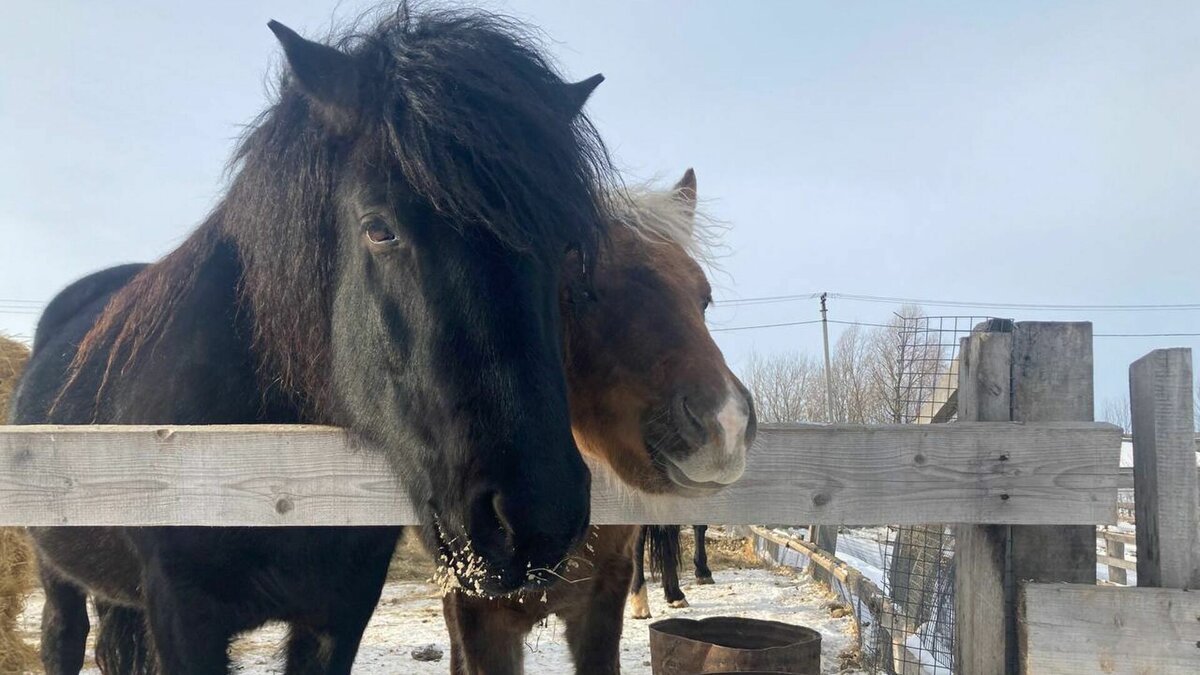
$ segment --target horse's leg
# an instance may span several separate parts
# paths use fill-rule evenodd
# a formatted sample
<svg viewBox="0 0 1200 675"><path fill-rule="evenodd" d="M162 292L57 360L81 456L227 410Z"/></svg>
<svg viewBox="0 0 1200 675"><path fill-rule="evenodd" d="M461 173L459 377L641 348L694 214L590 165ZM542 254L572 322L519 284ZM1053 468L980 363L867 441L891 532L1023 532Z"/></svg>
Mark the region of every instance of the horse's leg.
<svg viewBox="0 0 1200 675"><path fill-rule="evenodd" d="M646 527L639 528L633 556L633 572L632 581L629 591L631 598L632 618L637 619L647 619L652 618L649 606L647 592L645 586L644 564L646 541Z"/></svg>
<svg viewBox="0 0 1200 675"><path fill-rule="evenodd" d="M361 644L362 637L378 599L379 590L362 598L357 604L358 611L344 613L333 626L316 628L294 624L290 625L286 653L286 666L285 675L349 675Z"/></svg>
<svg viewBox="0 0 1200 675"><path fill-rule="evenodd" d="M565 632L578 675L618 675L620 671L620 643L626 594L634 574L634 564L626 557L617 557L596 568L595 577L587 591L588 597L571 602L572 612L559 614L565 623Z"/></svg>
<svg viewBox="0 0 1200 675"><path fill-rule="evenodd" d="M681 566L680 555L680 527L664 528L664 538L672 538L671 542L662 546L662 580L665 598L670 606L676 608L685 608L689 606L685 596L681 589L679 579L679 571Z"/></svg>
<svg viewBox="0 0 1200 675"><path fill-rule="evenodd" d="M450 647L450 675L466 675L467 671L464 654L464 649L459 621L458 603L450 600L447 593L443 597L443 609L444 621L449 635Z"/></svg>
<svg viewBox="0 0 1200 675"><path fill-rule="evenodd" d="M161 559L157 557L147 561L144 592L151 635L163 670L168 675L227 675L230 666L228 647L235 630L230 626L231 612L218 601L202 591L182 575L173 575Z"/></svg>
<svg viewBox="0 0 1200 675"><path fill-rule="evenodd" d="M459 636L460 658L456 660L452 652L451 668L454 675L523 675L524 639L534 623L529 618L491 601L467 597L460 593L452 592L443 596L444 613L448 623L453 622L451 633Z"/></svg>
<svg viewBox="0 0 1200 675"><path fill-rule="evenodd" d="M711 571L708 566L705 538L705 535L708 525L694 525L695 552L694 556L695 576L697 585L708 585L714 583Z"/></svg>
<svg viewBox="0 0 1200 675"><path fill-rule="evenodd" d="M97 599L95 603L98 619L95 653L95 658L101 672L124 675L138 675L155 672L154 659L146 631L145 616L140 610L116 605Z"/></svg>
<svg viewBox="0 0 1200 675"><path fill-rule="evenodd" d="M42 618L41 655L46 675L77 675L82 668L85 656L86 640L90 627L87 612L85 594L50 570L44 562L41 567L41 578L45 596Z"/></svg>
<svg viewBox="0 0 1200 675"><path fill-rule="evenodd" d="M329 640L327 675L350 675L352 668L360 647L363 635L374 613L386 582L387 575L401 532L398 528L368 528L360 531L360 536L355 538L357 554L354 567L346 569L342 581L338 585L340 601L331 623L323 629Z"/></svg>
<svg viewBox="0 0 1200 675"><path fill-rule="evenodd" d="M363 633L373 611L367 611L349 620L340 621L336 626L320 629L294 624L290 625L286 651L286 664L285 675L346 675L350 673L360 645ZM373 610L375 602L369 606Z"/></svg>
<svg viewBox="0 0 1200 675"><path fill-rule="evenodd" d="M360 647L362 638L374 610L380 592L376 591L365 612L361 612L354 616L344 618L328 631L330 643L329 658L326 670L326 675L350 675L355 660ZM378 586L381 591L382 587L382 581Z"/></svg>
<svg viewBox="0 0 1200 675"><path fill-rule="evenodd" d="M326 671L328 659L322 658L321 649L321 637L308 627L294 624L289 624L285 650L285 675L320 675Z"/></svg>
<svg viewBox="0 0 1200 675"><path fill-rule="evenodd" d="M662 581L664 592L664 596L670 606L674 608L685 608L690 606L680 586L678 568L674 566L664 568Z"/></svg>

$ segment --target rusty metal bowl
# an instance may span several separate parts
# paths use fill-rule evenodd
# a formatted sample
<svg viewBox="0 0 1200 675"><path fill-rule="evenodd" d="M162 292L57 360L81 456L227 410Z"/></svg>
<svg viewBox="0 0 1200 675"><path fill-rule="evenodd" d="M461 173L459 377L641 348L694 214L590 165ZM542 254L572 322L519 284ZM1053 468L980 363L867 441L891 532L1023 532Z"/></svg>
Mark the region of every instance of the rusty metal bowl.
<svg viewBox="0 0 1200 675"><path fill-rule="evenodd" d="M783 673L793 675L815 675L820 673L821 634L813 629L779 622L731 617L712 617L699 620L676 618L657 621L649 626L652 670L653 675L693 675L722 673Z"/></svg>

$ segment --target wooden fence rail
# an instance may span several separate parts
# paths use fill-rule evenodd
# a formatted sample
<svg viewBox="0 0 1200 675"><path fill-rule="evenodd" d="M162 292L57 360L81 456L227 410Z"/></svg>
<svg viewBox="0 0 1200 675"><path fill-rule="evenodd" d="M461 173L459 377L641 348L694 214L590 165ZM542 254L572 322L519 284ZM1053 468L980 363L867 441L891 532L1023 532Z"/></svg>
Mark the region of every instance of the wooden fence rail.
<svg viewBox="0 0 1200 675"><path fill-rule="evenodd" d="M1104 543L1105 555L1098 557L1098 563L1108 566L1108 583L1115 585L1128 585L1128 571L1136 571L1136 560L1129 560L1127 546L1136 545L1136 536L1132 533L1103 529L1097 531L1097 540Z"/></svg>
<svg viewBox="0 0 1200 675"><path fill-rule="evenodd" d="M1021 669L1026 674L1089 675L1100 673L1153 673L1157 675L1193 675L1200 670L1200 592L1152 588L1116 588L1070 584L1030 584L1023 587L1020 614Z"/></svg>
<svg viewBox="0 0 1200 675"><path fill-rule="evenodd" d="M925 426L764 425L752 450L746 474L740 482L716 496L697 500L642 498L601 477L593 482L593 520L596 524L710 522L734 524L891 522L1056 523L1099 524L1114 521L1120 432L1116 426L1093 423L963 423ZM377 451L360 446L347 432L335 428L263 425L186 427L70 426L17 426L0 429L0 525L200 525L261 526L417 524L411 507Z"/></svg>

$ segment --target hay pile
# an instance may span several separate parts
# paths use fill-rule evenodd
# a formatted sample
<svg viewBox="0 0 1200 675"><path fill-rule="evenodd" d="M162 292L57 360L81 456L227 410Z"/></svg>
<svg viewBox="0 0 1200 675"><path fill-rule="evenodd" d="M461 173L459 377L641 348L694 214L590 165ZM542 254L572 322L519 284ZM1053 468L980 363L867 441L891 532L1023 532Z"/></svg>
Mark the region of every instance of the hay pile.
<svg viewBox="0 0 1200 675"><path fill-rule="evenodd" d="M41 670L37 652L19 638L16 631L17 619L24 608L26 596L35 583L33 554L24 530L20 528L0 528L0 673L24 673ZM0 335L0 424L7 420L9 403L18 378L28 359L29 351L22 343Z"/></svg>

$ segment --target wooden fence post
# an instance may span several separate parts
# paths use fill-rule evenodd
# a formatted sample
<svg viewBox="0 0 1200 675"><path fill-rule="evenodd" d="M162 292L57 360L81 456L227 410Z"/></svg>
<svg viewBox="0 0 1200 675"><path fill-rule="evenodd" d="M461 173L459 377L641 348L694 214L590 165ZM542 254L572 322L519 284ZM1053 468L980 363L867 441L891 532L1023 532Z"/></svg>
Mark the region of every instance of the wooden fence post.
<svg viewBox="0 0 1200 675"><path fill-rule="evenodd" d="M1125 544L1114 539L1105 537L1106 555L1110 558L1125 561ZM1128 585L1127 572L1125 568L1115 566L1110 564L1108 567L1108 578L1110 582L1123 585Z"/></svg>
<svg viewBox="0 0 1200 675"><path fill-rule="evenodd" d="M1007 555L1008 526L955 525L953 529L955 536L955 613L957 650L955 672L976 675L1002 675L1005 671L1005 648L1006 602L1004 584ZM961 341L959 369L958 420L965 422L1010 420L1012 328L1011 323L996 332L976 332Z"/></svg>
<svg viewBox="0 0 1200 675"><path fill-rule="evenodd" d="M1094 381L1092 324L1088 322L1021 322L1015 325L1013 341L1013 420L1021 422L1090 421L1094 420ZM1017 584L1060 582L1096 585L1096 530L1094 526L1041 526L1013 525L1011 529L1010 549L1011 581L1009 587L1011 603L1008 608L1008 655L1011 672L1018 672L1016 597Z"/></svg>
<svg viewBox="0 0 1200 675"><path fill-rule="evenodd" d="M819 549L836 558L837 541L839 525L811 525L809 530L810 534L810 541ZM814 563L810 563L808 572L813 578L833 590L834 577L822 567Z"/></svg>
<svg viewBox="0 0 1200 675"><path fill-rule="evenodd" d="M1021 322L1016 325L1013 346L1013 420L1023 422L1094 421L1094 382L1091 322ZM1095 584L1096 578L1095 527L1077 526L1014 526L1012 543L1013 573L1017 581L1085 583Z"/></svg>
<svg viewBox="0 0 1200 675"><path fill-rule="evenodd" d="M1095 527L1086 526L981 526L956 529L956 619L958 632L959 672L987 674L1017 673L1016 584L1029 581L1095 583ZM1024 422L1093 420L1094 406L1092 331L1091 323L1023 322L1012 325L1012 332L975 334L964 340L960 368L959 419L963 421L989 421L1005 419Z"/></svg>
<svg viewBox="0 0 1200 675"><path fill-rule="evenodd" d="M1193 410L1191 349L1157 349L1130 366L1130 400L1132 409L1138 586L1200 589L1200 499L1197 494L1196 449Z"/></svg>

